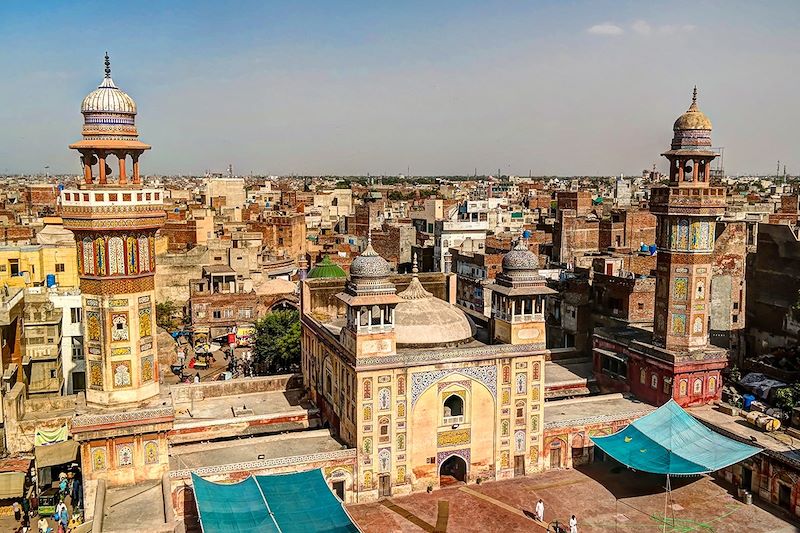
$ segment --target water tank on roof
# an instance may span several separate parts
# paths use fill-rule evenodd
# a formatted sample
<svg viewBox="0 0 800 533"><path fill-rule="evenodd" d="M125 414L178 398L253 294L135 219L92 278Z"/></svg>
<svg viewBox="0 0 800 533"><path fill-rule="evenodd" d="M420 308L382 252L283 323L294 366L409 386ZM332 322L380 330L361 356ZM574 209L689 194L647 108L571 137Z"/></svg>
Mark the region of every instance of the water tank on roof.
<svg viewBox="0 0 800 533"><path fill-rule="evenodd" d="M46 285L48 288L56 286L56 276L53 274L47 274L46 277Z"/></svg>

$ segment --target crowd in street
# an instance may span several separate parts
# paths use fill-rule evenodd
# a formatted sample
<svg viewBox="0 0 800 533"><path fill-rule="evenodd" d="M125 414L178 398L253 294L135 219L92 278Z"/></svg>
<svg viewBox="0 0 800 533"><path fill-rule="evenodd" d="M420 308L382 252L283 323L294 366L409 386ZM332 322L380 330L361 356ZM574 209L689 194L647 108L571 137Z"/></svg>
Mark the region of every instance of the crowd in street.
<svg viewBox="0 0 800 533"><path fill-rule="evenodd" d="M24 497L12 504L14 519L17 524L16 531L23 533L68 533L79 525L83 523L83 488L81 472L75 464L66 471L60 472L53 514L44 512L44 504L36 494L36 490L32 491L31 497ZM31 523L38 517L35 530L31 528Z"/></svg>

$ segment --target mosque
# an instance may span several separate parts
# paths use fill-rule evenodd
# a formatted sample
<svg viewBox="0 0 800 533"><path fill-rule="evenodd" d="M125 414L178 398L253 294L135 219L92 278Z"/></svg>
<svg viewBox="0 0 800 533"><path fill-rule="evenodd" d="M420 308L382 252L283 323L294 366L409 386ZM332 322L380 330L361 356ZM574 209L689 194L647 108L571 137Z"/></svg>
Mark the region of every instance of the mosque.
<svg viewBox="0 0 800 533"><path fill-rule="evenodd" d="M543 433L545 341L544 298L553 291L538 273L537 257L520 241L502 260L502 272L492 286L492 314L488 324L477 325L447 299L454 294L451 277L434 274L421 276L415 266L413 276L392 276L387 262L370 245L353 261L348 278L310 279L302 284L302 373L310 397L341 440L357 450L359 500L434 488L453 481L470 482L524 475L541 469L540 455Z"/></svg>

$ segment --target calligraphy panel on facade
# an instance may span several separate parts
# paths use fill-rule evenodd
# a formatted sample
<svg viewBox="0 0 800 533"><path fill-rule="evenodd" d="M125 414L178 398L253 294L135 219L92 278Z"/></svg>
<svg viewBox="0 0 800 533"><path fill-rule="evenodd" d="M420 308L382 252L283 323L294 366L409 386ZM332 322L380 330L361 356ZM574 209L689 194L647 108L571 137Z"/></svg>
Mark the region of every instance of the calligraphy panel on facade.
<svg viewBox="0 0 800 533"><path fill-rule="evenodd" d="M460 429L456 430L451 430L437 433L437 445L441 447L453 446L463 444L468 444L470 441L470 429Z"/></svg>

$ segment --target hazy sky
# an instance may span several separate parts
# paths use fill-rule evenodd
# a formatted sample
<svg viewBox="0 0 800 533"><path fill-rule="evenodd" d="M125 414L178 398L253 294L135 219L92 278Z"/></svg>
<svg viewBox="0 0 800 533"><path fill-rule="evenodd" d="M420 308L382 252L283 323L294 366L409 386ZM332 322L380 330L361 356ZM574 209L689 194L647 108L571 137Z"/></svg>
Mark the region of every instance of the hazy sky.
<svg viewBox="0 0 800 533"><path fill-rule="evenodd" d="M114 82L137 101L140 138L154 147L141 161L144 173L190 173L225 169L230 162L237 173L390 174L455 174L494 172L572 175L638 172L656 162L664 168L660 153L668 148L673 120L689 105L692 86L698 84L700 107L712 118L714 146L724 146L728 172L773 172L778 158L794 173L800 172L798 92L800 88L800 2L710 2L572 1L532 2L445 1L193 2L1 2L0 13L0 172L80 171L78 157L66 147L81 137L80 100L101 81L105 49L111 54Z"/></svg>

